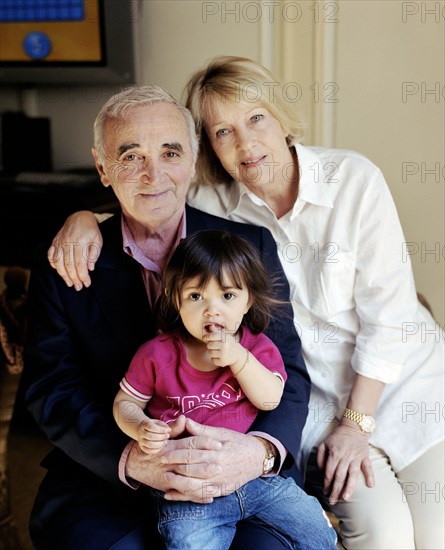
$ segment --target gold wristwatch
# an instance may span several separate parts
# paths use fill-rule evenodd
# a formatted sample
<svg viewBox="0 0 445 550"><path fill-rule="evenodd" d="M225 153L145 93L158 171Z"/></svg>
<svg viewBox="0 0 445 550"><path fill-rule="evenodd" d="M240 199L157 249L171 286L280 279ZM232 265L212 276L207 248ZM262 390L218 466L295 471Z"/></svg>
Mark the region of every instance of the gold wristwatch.
<svg viewBox="0 0 445 550"><path fill-rule="evenodd" d="M262 470L262 475L268 474L273 470L275 463L276 458L271 449L272 445L266 440L258 436L254 436L264 447L266 453L265 457L263 461Z"/></svg>
<svg viewBox="0 0 445 550"><path fill-rule="evenodd" d="M369 434L373 433L376 427L376 423L375 419L371 416L356 412L356 411L346 408L342 416L357 423L363 432Z"/></svg>

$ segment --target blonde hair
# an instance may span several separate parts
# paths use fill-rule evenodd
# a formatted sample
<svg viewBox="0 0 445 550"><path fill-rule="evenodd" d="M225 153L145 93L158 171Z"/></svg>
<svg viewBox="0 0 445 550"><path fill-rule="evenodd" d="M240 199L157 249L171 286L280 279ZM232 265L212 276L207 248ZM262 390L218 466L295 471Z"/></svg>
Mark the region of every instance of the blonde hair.
<svg viewBox="0 0 445 550"><path fill-rule="evenodd" d="M200 148L196 167L198 181L205 183L226 183L231 182L232 178L222 165L213 150L205 130L205 120L211 106L212 99L223 101L228 100L238 102L258 102L267 109L287 132L286 140L289 147L300 141L303 136L304 122L285 99L286 95L282 83L266 68L251 60L246 58L232 56L219 56L214 58L204 67L193 74L185 88L186 97L186 107L190 110L195 121L197 131L200 138Z"/></svg>
<svg viewBox="0 0 445 550"><path fill-rule="evenodd" d="M195 124L190 112L180 103L167 92L160 87L156 86L144 86L140 87L134 86L126 88L114 95L103 105L94 122L94 146L102 163L105 159L104 140L106 122L110 119L116 119L123 118L128 110L136 107L148 105L155 103L164 102L171 103L176 106L182 115L187 125L190 140L190 145L194 161L197 157L199 148L199 140L196 130Z"/></svg>

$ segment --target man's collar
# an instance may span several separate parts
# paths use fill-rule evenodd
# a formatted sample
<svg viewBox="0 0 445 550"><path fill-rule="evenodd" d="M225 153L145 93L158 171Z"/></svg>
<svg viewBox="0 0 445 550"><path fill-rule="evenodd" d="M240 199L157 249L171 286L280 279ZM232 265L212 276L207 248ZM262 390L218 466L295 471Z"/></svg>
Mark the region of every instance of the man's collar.
<svg viewBox="0 0 445 550"><path fill-rule="evenodd" d="M126 254L131 257L144 267L144 269L160 273L161 271L160 267L150 258L143 252L134 239L129 226L123 214L121 220L121 227L123 239L123 249ZM174 250L181 240L186 236L186 212L185 207L176 231L175 240L173 246Z"/></svg>

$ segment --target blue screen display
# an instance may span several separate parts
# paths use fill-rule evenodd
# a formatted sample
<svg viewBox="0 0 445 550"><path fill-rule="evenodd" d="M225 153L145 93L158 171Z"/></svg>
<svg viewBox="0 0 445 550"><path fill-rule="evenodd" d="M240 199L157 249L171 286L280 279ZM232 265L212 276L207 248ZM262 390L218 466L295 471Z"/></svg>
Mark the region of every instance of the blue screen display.
<svg viewBox="0 0 445 550"><path fill-rule="evenodd" d="M82 21L85 17L85 13L84 0L0 0L0 22L24 22L59 21Z"/></svg>

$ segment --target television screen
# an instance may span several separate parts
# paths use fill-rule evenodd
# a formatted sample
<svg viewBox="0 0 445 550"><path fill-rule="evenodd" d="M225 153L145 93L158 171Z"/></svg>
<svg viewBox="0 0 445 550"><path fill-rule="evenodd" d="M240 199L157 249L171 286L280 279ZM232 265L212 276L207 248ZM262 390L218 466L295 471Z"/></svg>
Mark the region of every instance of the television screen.
<svg viewBox="0 0 445 550"><path fill-rule="evenodd" d="M2 83L19 84L85 84L106 83L110 84L133 83L137 81L136 38L136 26L138 22L138 0L0 0L0 78Z"/></svg>

